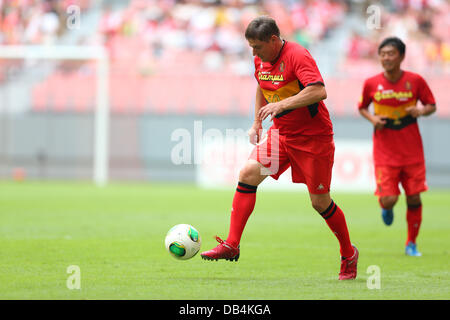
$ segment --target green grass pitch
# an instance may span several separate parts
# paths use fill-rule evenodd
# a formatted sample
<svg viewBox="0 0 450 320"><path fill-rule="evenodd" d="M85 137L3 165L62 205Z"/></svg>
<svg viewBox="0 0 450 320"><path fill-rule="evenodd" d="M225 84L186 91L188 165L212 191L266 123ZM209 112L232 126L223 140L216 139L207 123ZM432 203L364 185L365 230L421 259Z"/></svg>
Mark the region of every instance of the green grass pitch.
<svg viewBox="0 0 450 320"><path fill-rule="evenodd" d="M307 193L266 191L263 185L258 192L256 208L249 220L241 244L241 256L239 262L219 261L203 261L199 255L188 261L176 261L164 249L164 235L174 225L180 223L192 224L200 231L203 251L216 245L213 235L226 237L234 188L224 191L199 189L191 185L147 184L113 184L104 188L97 188L87 183L37 182L0 182L0 299L269 299L281 300L300 299L450 299L450 217L450 191L431 190L423 194L424 216L417 247L424 254L420 258L404 256L406 229L404 195L395 208L394 224L388 228L382 223L376 198L371 194L356 194L334 193L332 197L345 213L352 240L360 250L357 280L338 282L339 262L338 242L323 220L312 208ZM69 275L66 269L72 265L79 266L81 289L69 290L66 284ZM381 289L369 289L366 282L372 274L366 271L371 265L379 266Z"/></svg>

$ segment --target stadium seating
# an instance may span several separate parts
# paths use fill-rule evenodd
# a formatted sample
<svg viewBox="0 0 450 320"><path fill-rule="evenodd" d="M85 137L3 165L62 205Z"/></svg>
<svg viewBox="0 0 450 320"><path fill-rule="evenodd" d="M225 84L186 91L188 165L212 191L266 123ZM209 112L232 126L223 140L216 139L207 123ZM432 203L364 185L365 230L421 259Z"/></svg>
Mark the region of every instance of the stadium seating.
<svg viewBox="0 0 450 320"><path fill-rule="evenodd" d="M98 25L88 26L96 30L85 43L99 42L108 48L110 56L110 103L112 112L124 113L191 114L228 114L251 115L253 106L255 83L252 74L252 57L242 33L249 20L257 14L269 13L280 21L281 32L286 39L297 41L310 48L325 43L335 30L346 26L345 15L359 15L363 25L365 10L361 10L360 1L335 1L331 0L311 1L219 1L217 5L207 1L153 1L149 2L133 0L111 7L93 6L91 1L80 1L82 12L99 11ZM438 103L438 116L450 116L449 76L450 72L450 26L447 18L450 11L450 3L443 1L406 1L383 1L383 28L364 33L350 32L347 36L348 48L343 47L343 58L336 61L337 66L333 72L324 74L328 94L327 105L334 115L356 115L356 106L364 78L381 71L376 56L376 47L381 38L396 30L398 23L408 26L401 30L407 41L408 52L404 67L424 75L435 93ZM67 71L62 66L32 86L32 109L36 111L48 110L78 112L89 112L95 107L95 64L89 62ZM50 13L56 14L61 21L71 0L57 2L37 1L18 1L5 4L1 12L0 27L0 44L30 44L55 43L66 31L62 23L50 34L34 33L30 20L18 20L14 17L32 12L39 23L44 23ZM6 75L0 71L0 82L5 81ZM0 60L0 66L11 63Z"/></svg>

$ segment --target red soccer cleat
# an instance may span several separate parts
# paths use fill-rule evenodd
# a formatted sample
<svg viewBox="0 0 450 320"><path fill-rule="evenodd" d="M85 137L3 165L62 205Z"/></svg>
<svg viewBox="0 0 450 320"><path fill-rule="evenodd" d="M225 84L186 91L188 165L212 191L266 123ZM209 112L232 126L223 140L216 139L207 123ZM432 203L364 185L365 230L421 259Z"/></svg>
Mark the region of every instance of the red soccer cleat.
<svg viewBox="0 0 450 320"><path fill-rule="evenodd" d="M239 247L234 247L230 245L221 239L221 238L217 236L215 237L219 244L219 245L209 251L203 252L201 254L202 259L207 260L212 260L225 259L231 261L238 261L240 253L240 251Z"/></svg>
<svg viewBox="0 0 450 320"><path fill-rule="evenodd" d="M357 265L359 254L359 252L357 248L353 245L351 246L354 248L354 252L353 256L345 259L341 259L341 267L339 275L339 280L351 280L356 278L357 274Z"/></svg>

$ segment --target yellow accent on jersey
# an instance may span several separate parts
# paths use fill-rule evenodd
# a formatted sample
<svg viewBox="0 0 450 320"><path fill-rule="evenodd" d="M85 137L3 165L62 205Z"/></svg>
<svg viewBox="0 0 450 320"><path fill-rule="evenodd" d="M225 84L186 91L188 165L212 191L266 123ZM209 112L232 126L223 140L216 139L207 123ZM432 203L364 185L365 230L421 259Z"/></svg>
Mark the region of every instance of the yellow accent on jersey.
<svg viewBox="0 0 450 320"><path fill-rule="evenodd" d="M301 91L299 85L298 80L295 80L290 82L278 89L273 91L261 88L263 94L266 100L270 103L279 101L294 95L300 92Z"/></svg>
<svg viewBox="0 0 450 320"><path fill-rule="evenodd" d="M394 106L384 105L380 104L376 102L373 102L374 106L374 111L376 115L378 115L392 119L396 120L404 117L408 115L410 115L406 112L406 108L413 106L415 106L417 101L413 100L409 102L399 106L393 107Z"/></svg>
<svg viewBox="0 0 450 320"><path fill-rule="evenodd" d="M412 91L401 91L397 92L395 91L387 92L383 92L377 91L374 95L374 100L378 102L379 101L385 99L391 99L393 98L398 99L402 99L411 98L414 96L413 95Z"/></svg>
<svg viewBox="0 0 450 320"><path fill-rule="evenodd" d="M259 72L258 75L258 79L262 81L271 81L272 83L277 82L283 82L284 80L284 78L282 74L275 75L269 74L264 74L261 72Z"/></svg>

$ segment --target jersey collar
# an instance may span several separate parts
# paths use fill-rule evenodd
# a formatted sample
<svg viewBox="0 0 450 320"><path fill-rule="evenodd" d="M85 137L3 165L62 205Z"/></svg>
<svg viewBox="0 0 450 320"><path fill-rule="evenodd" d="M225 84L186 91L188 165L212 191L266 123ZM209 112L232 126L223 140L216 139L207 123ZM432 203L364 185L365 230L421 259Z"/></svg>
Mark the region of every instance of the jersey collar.
<svg viewBox="0 0 450 320"><path fill-rule="evenodd" d="M382 72L383 78L388 82L392 84L396 84L399 83L402 78L403 78L405 74L404 70L401 70L401 76L397 79L398 80L394 82L390 80L385 76L384 72Z"/></svg>

